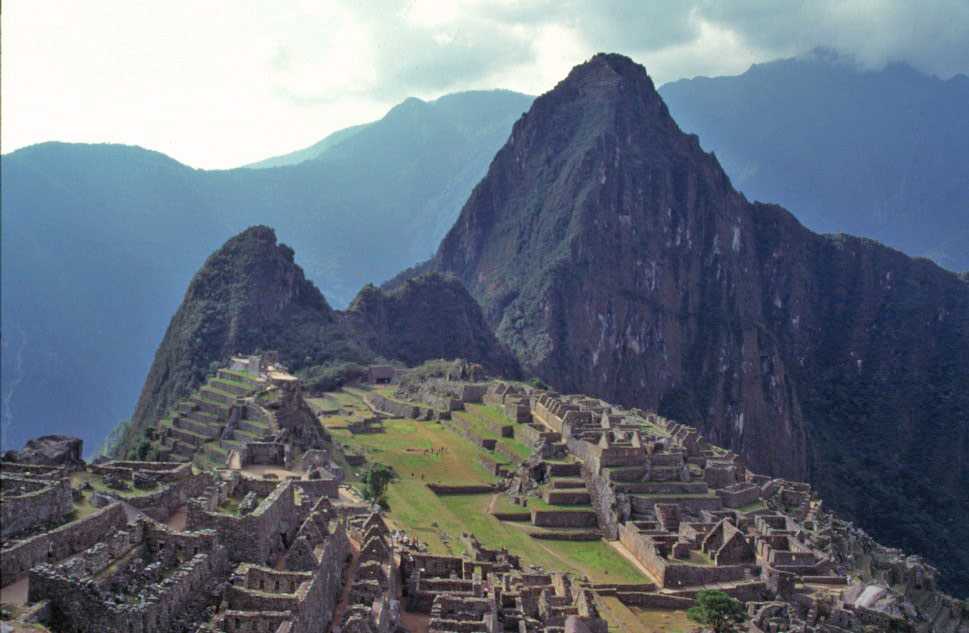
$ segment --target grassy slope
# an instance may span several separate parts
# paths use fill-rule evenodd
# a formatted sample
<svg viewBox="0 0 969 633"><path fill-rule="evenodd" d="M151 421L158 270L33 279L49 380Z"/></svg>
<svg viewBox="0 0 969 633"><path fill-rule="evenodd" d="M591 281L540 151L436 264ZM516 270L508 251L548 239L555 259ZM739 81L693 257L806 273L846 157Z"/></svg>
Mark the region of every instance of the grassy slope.
<svg viewBox="0 0 969 633"><path fill-rule="evenodd" d="M646 582L636 568L603 542L579 542L543 541L531 538L522 526L498 521L487 511L493 495L459 495L438 497L426 487L426 483L471 484L494 484L495 480L477 461L480 449L439 423L408 420L387 420L384 433L352 435L346 430L332 427L336 416L326 418L325 422L338 442L366 455L368 462L379 462L394 467L400 478L389 486L390 518L402 528L426 542L432 552L461 554L460 534L471 531L486 547L504 546L522 558L524 563L539 565L551 570L571 571L599 582ZM348 393L328 394L327 398L349 407Z"/></svg>

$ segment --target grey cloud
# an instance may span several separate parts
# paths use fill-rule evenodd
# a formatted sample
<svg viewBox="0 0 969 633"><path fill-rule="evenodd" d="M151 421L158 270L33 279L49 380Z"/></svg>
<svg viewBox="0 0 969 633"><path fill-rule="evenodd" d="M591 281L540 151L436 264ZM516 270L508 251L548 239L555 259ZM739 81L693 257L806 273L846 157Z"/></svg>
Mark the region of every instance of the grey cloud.
<svg viewBox="0 0 969 633"><path fill-rule="evenodd" d="M722 51L688 46L699 41L701 20L730 31L762 61L802 54L821 46L837 50L871 67L902 60L924 71L946 77L958 72L969 73L969 3L965 0L941 0L925 3L873 0L864 3L841 0L692 0L538 0L525 3L492 2L474 6L440 27L416 28L405 26L400 3L390 1L361 3L354 9L359 19L372 29L376 42L375 85L367 89L368 96L388 100L447 91L459 86L473 85L500 71L537 63L533 37L537 29L551 25L564 26L578 33L589 49L626 53L642 60L663 51L665 68L684 75L718 73L723 66Z"/></svg>
<svg viewBox="0 0 969 633"><path fill-rule="evenodd" d="M927 72L947 77L957 73L969 73L969 3L964 0L936 0L928 2L899 2L895 0L876 0L864 3L839 0L780 0L769 2L758 2L754 0L738 0L733 2L705 2L699 5L701 14L706 18L735 30L754 46L777 55L802 53L820 46L834 49L849 55L870 66L881 66L888 62L901 61Z"/></svg>

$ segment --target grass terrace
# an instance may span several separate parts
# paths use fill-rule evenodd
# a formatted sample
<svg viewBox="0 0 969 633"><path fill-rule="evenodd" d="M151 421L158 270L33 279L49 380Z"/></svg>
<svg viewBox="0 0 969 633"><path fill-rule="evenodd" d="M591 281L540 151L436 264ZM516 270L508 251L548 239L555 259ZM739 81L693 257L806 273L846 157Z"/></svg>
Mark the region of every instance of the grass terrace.
<svg viewBox="0 0 969 633"><path fill-rule="evenodd" d="M86 483L90 484L95 492L100 492L121 498L130 498L139 497L156 492L160 489L160 484L156 484L149 488L136 488L132 486L125 490L117 490L106 485L101 475L96 474L84 471L76 472L71 475L71 483L72 487L77 488ZM91 492L86 492L84 498L89 506ZM84 507L84 511L88 514L94 511L93 507L89 510ZM75 504L75 510L81 513L82 509Z"/></svg>
<svg viewBox="0 0 969 633"><path fill-rule="evenodd" d="M609 633L692 633L699 625L688 618L685 611L681 611L657 609L647 609L636 607L628 607L624 605L614 596L600 596L598 602L603 615L609 622Z"/></svg>
<svg viewBox="0 0 969 633"><path fill-rule="evenodd" d="M462 554L461 532L472 532L487 548L505 547L522 558L523 563L585 575L595 582L635 583L648 581L635 566L603 541L579 542L540 540L529 536L530 525L499 521L490 513L495 510L521 512L528 510L515 505L503 494L436 495L426 484L471 485L492 484L497 481L478 461L479 455L486 452L439 422L397 419L385 420L383 433L354 435L330 423L330 417L322 419L337 442L364 456L368 463L381 463L393 467L399 478L388 486L389 517L392 523L428 544L430 551L440 554ZM347 398L360 398L356 394L345 391L325 396L349 406L354 406ZM364 467L351 470L350 483L359 489L359 477Z"/></svg>

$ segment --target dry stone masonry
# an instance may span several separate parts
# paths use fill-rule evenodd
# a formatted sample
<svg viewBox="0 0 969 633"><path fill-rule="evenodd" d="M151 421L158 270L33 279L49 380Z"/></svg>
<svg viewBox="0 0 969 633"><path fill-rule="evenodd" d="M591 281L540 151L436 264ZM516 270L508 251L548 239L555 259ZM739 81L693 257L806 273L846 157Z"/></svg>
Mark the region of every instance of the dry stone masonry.
<svg viewBox="0 0 969 633"><path fill-rule="evenodd" d="M444 362L445 372L372 371L367 379L382 385L367 398L371 409L436 425L438 419L473 445L500 483L473 486L427 481L427 488L437 495L483 493L508 496L493 520L514 521L533 539L610 541L645 574L640 584L603 584L572 574L528 566L513 550L486 547L472 534L460 534L462 556L432 554L415 536L390 528L381 512L341 490L343 472L335 462L351 462L329 438L303 398L301 384L269 354L234 359L195 396L157 426L155 460L81 461L79 445L69 438L43 438L0 462L0 508L3 518L0 586L26 586L22 602L12 606L19 625L71 633L395 633L415 629L432 633L607 633L605 597L635 609L687 609L699 590L715 587L745 603L750 633L865 633L872 631L967 633L969 618L965 604L935 590L936 571L919 558L880 546L862 531L830 514L807 484L752 473L738 455L710 444L693 428L639 409L624 409L591 397L559 394L519 383L486 380L475 365ZM489 438L464 416L481 403L497 416ZM382 415L362 419L350 433L380 433ZM530 456L500 452L506 438L527 444Z"/></svg>

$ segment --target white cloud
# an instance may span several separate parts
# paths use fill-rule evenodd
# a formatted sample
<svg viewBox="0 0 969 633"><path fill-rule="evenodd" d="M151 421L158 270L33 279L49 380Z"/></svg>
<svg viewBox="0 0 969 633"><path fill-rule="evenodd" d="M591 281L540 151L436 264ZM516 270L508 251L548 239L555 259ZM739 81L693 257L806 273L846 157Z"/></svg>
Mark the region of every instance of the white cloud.
<svg viewBox="0 0 969 633"><path fill-rule="evenodd" d="M120 0L95 0L87 3L50 0L5 0L2 15L2 151L46 140L132 143L156 149L195 166L228 167L305 146L338 128L376 118L408 95L431 98L460 89L499 87L537 94L552 87L574 65L600 50L623 52L643 63L657 84L684 76L739 73L752 63L805 52L819 45L848 51L869 67L898 59L943 76L969 71L969 4L961 0L940 0L928 6L884 0L845 3L841 0L712 1L564 0L438 0L346 2L240 0L219 2Z"/></svg>

